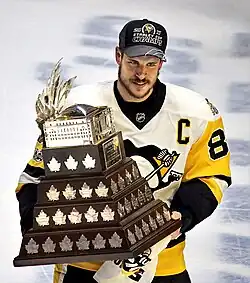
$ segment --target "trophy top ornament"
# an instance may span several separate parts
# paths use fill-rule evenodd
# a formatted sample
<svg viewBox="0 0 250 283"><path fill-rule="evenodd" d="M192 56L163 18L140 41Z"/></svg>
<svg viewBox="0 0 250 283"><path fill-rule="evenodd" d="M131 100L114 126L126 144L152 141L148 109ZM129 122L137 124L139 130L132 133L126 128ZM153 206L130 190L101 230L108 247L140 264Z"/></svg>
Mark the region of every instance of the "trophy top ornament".
<svg viewBox="0 0 250 283"><path fill-rule="evenodd" d="M73 77L65 81L61 80L61 64L62 58L56 64L51 73L46 86L43 90L38 96L36 102L36 110L37 116L36 121L40 129L46 121L58 119L61 115L61 113L65 105L65 103L69 93L73 86L73 82L76 77Z"/></svg>
<svg viewBox="0 0 250 283"><path fill-rule="evenodd" d="M96 144L106 138L115 133L116 131L111 108L104 106L95 107L87 104L76 104L65 108L67 98L69 93L73 86L73 80L77 77L74 77L66 81L60 79L61 60L59 60L52 71L51 75L45 88L38 96L36 103L36 107L37 117L36 121L44 136L45 143L45 147L50 148L75 146Z"/></svg>

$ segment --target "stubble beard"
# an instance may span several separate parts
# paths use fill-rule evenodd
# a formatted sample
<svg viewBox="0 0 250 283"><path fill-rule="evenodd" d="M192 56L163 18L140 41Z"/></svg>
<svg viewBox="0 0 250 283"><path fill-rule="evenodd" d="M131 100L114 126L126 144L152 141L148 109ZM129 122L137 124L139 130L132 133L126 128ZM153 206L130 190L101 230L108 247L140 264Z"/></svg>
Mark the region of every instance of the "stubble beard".
<svg viewBox="0 0 250 283"><path fill-rule="evenodd" d="M119 66L118 71L118 79L123 88L125 88L125 89L129 95L131 97L137 100L139 100L137 99L143 100L143 98L147 97L152 90L154 86L159 75L159 72L154 82L150 88L143 94L139 95L135 94L131 89L130 90L129 83L133 84L132 83L129 79L127 83L123 79L121 75L121 66ZM147 80L146 81L147 83Z"/></svg>

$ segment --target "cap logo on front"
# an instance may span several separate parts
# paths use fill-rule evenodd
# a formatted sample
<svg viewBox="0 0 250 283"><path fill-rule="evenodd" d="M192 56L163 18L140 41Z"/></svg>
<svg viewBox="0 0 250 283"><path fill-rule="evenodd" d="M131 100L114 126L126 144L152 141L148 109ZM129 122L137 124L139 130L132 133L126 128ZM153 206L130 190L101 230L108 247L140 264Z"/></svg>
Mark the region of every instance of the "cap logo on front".
<svg viewBox="0 0 250 283"><path fill-rule="evenodd" d="M150 34L154 35L156 31L155 27L151 24L149 23L145 24L142 28L142 33L146 34Z"/></svg>
<svg viewBox="0 0 250 283"><path fill-rule="evenodd" d="M156 29L155 26L149 23L146 24L142 26L144 27L139 28L135 28L133 29L133 33L132 42L135 43L148 43L156 45L157 47L161 47L162 45L162 40L161 31Z"/></svg>

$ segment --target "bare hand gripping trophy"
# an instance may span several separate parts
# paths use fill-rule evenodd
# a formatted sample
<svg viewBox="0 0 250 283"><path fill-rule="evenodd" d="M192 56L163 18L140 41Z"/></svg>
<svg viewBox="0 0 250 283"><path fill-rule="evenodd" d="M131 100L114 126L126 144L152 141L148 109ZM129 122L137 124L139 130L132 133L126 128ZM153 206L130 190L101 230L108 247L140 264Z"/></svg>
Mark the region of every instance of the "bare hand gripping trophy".
<svg viewBox="0 0 250 283"><path fill-rule="evenodd" d="M64 82L60 80L60 60L53 70L47 86L39 96L36 103L37 117L37 122L43 134L44 139L43 158L45 175L38 185L38 196L33 215L33 227L23 237L19 254L14 260L14 266L22 266L89 261L102 261L133 258L173 232L181 226L180 220L171 220L169 208L164 202L154 199L146 179L141 176L136 163L132 158L126 158L121 131L116 131L111 110L108 106L94 107L87 105L75 105L63 110L69 92L72 87L73 78Z"/></svg>

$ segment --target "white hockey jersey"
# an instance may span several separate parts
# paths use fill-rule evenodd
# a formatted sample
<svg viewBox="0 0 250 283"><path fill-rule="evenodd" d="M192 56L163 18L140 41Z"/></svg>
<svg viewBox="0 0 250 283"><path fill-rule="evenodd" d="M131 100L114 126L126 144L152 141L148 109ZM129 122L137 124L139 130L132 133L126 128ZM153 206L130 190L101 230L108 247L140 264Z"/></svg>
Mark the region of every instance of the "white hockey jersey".
<svg viewBox="0 0 250 283"><path fill-rule="evenodd" d="M208 184L219 202L221 201L222 191L227 187L228 183L223 181L230 177L229 159L230 155L224 131L223 122L219 112L209 101L199 94L181 87L169 84L166 85L166 97L161 109L140 131L123 113L119 107L113 91L113 81L108 81L94 85L80 86L73 89L69 95L66 107L76 104L88 104L94 106L110 106L113 110L115 123L118 130L122 131L125 147L127 155L132 157L138 164L141 174L145 177L151 174L152 177L149 181L149 185L154 191L154 196L166 202L170 202L175 192L181 183L196 178L200 178ZM164 155L165 163L157 156Z"/></svg>

